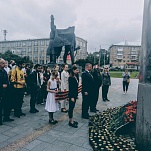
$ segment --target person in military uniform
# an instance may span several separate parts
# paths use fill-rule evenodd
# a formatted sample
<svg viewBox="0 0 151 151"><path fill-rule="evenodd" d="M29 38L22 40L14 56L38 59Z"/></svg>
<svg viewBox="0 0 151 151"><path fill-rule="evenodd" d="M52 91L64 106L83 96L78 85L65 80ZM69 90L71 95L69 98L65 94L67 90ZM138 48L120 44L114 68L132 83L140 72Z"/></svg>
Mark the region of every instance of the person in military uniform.
<svg viewBox="0 0 151 151"><path fill-rule="evenodd" d="M98 108L96 108L99 96L99 90L102 84L102 77L100 72L98 63L95 63L93 66L93 71L92 69L91 73L93 77L94 83L93 93L93 97L92 101L90 105L90 110L91 112L95 112L100 111L96 109Z"/></svg>

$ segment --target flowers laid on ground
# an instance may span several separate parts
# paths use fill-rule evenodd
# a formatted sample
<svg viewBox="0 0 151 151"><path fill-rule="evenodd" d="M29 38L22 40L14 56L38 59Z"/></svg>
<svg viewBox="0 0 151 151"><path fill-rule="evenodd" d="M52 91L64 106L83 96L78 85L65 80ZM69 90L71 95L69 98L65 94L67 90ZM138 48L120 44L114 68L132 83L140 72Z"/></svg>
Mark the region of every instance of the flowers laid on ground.
<svg viewBox="0 0 151 151"><path fill-rule="evenodd" d="M125 105L125 110L124 115L125 113L124 121L127 122L132 122L130 121L134 122L136 118L136 112L137 102L135 101L130 102L129 104Z"/></svg>
<svg viewBox="0 0 151 151"><path fill-rule="evenodd" d="M102 150L103 151L117 151L115 150L127 151L131 150L132 151L136 151L136 146L134 142L134 135L135 129L134 131L135 126L136 116L136 112L137 102L135 101L133 101L121 107L109 108L101 113L91 117L89 121L89 140L90 144L93 148L96 151Z"/></svg>

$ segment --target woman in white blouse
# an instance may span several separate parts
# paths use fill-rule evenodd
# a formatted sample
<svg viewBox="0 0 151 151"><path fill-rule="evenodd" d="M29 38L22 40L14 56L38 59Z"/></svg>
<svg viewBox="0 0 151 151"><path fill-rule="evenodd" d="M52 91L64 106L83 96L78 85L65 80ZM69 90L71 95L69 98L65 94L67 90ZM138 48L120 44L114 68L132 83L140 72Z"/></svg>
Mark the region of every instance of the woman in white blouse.
<svg viewBox="0 0 151 151"><path fill-rule="evenodd" d="M61 91L66 92L64 91L68 91L68 79L69 75L68 70L68 65L66 64L63 65L63 70L61 74ZM61 102L60 100L61 106L61 112L66 112L64 113L68 112L65 107L66 101L67 100L62 100Z"/></svg>

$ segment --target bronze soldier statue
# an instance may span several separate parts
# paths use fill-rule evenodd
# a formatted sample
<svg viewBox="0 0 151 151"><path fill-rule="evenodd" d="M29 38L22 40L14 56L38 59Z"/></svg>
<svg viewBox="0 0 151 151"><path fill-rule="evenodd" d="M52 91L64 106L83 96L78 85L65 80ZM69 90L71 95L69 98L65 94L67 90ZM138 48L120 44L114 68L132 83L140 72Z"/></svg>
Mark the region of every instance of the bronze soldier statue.
<svg viewBox="0 0 151 151"><path fill-rule="evenodd" d="M50 55L50 63L56 63L56 59L59 57L62 50L63 45L65 48L65 52L63 58L65 64L66 62L68 53L69 55L70 53L72 64L74 63L74 51L80 49L78 46L76 49L76 37L74 33L75 27L73 26L74 27L69 27L66 29L56 29L56 26L54 24L54 18L52 14L51 17L51 25L50 40L49 45L47 49L47 55Z"/></svg>

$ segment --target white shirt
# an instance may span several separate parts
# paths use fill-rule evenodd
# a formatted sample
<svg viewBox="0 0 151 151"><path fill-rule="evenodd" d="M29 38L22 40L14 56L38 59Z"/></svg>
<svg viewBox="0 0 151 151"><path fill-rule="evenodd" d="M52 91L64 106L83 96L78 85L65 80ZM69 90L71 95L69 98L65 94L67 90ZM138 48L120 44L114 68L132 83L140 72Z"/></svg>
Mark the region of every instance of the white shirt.
<svg viewBox="0 0 151 151"><path fill-rule="evenodd" d="M41 86L43 83L43 73L40 72L40 76Z"/></svg>
<svg viewBox="0 0 151 151"><path fill-rule="evenodd" d="M4 69L7 73L8 74L10 70L10 68L8 67L4 67Z"/></svg>
<svg viewBox="0 0 151 151"><path fill-rule="evenodd" d="M64 89L68 90L68 81L69 73L68 72L63 70L61 74L61 90L66 90Z"/></svg>
<svg viewBox="0 0 151 151"><path fill-rule="evenodd" d="M22 68L22 70L24 73L25 75L26 73L26 69L24 68Z"/></svg>

